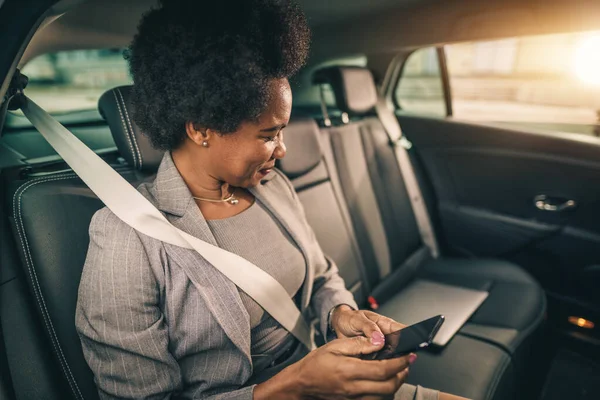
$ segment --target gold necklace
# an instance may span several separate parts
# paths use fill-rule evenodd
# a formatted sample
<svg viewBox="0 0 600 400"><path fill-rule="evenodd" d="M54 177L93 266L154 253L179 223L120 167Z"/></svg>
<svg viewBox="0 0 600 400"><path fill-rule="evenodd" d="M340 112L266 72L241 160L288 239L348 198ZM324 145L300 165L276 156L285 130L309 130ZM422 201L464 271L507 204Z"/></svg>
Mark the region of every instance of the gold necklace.
<svg viewBox="0 0 600 400"><path fill-rule="evenodd" d="M211 199L199 197L191 196L194 198L193 199L207 202L220 203L228 202L233 205L238 205L239 201L235 196L235 188L234 190L227 198L223 199Z"/></svg>

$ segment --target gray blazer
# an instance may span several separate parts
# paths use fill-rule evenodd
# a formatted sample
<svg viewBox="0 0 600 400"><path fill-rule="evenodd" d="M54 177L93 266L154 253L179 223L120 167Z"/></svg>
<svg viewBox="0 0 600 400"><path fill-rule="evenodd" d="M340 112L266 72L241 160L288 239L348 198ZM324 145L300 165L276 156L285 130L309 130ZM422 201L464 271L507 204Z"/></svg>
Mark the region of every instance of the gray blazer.
<svg viewBox="0 0 600 400"><path fill-rule="evenodd" d="M243 387L253 372L250 353L250 327L249 318L236 286L194 251L161 242L139 233L120 220L105 207L95 214L90 225L90 244L80 284L76 315L76 326L80 336L85 357L94 374L101 398L167 398L252 399L253 386ZM307 267L301 298L301 310L308 319L312 314L320 318L322 331L328 311L335 305L345 303L356 306L335 265L325 257L305 218L303 209L291 184L283 174L275 170L258 186L250 190L255 198L264 205L288 232L304 255ZM167 151L153 183L141 185L138 190L166 215L173 225L190 234L215 245L215 239ZM180 265L193 265L188 275Z"/></svg>

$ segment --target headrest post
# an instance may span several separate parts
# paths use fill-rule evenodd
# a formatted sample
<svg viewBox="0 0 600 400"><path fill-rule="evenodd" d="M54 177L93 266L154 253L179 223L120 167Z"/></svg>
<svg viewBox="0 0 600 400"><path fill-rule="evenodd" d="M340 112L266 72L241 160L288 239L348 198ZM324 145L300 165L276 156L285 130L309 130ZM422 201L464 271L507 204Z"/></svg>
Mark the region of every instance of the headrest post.
<svg viewBox="0 0 600 400"><path fill-rule="evenodd" d="M320 90L321 110L323 115L323 119L324 125L329 128L332 124L327 110L327 106L325 98L325 92L324 94L325 89L323 84L321 84L322 85L319 85Z"/></svg>

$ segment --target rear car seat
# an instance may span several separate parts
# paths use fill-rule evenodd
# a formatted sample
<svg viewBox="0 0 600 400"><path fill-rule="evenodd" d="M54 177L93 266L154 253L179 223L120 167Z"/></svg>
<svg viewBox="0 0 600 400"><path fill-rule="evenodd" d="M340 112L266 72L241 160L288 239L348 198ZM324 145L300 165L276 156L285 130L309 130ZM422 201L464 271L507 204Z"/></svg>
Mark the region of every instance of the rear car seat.
<svg viewBox="0 0 600 400"><path fill-rule="evenodd" d="M512 357L519 372L526 370L531 345L542 322L546 305L544 292L535 280L520 267L501 260L481 260L441 258L433 261L421 239L406 189L392 147L382 124L373 111L377 101L374 79L369 69L354 67L329 67L315 72L314 78L315 84L331 84L338 109L348 115L347 123L342 122L337 126L322 129L322 137L327 159L334 164L340 179L355 229L358 234L360 248L371 271L369 277L377 276L368 283L380 304L379 312L394 317L396 310L410 305L397 303L395 296L407 283L416 278L436 281L453 285L490 291L490 295L460 331L461 336L473 337L492 343L505 351ZM424 193L429 189L413 149L410 153ZM430 214L435 209L430 195L427 202Z"/></svg>
<svg viewBox="0 0 600 400"><path fill-rule="evenodd" d="M285 140L288 151L287 156L278 163L278 167L290 177L304 206L307 217L325 253L335 261L349 289L361 289L353 291L359 305L366 305L366 297L370 292L370 287L365 284L354 284L355 280L361 277L368 282L362 253L357 255L355 249L358 245L355 236L350 214L347 207L335 166L330 165L332 160L328 154L331 150L328 141L320 141L321 135L314 120L302 119L294 119L285 132ZM411 367L410 382L438 389L476 399L510 399L515 398L517 380L515 376L511 355L500 347L463 334L455 336L449 345L441 352L421 353L417 363ZM361 273L357 268L364 269ZM403 304L398 306L411 307Z"/></svg>
<svg viewBox="0 0 600 400"><path fill-rule="evenodd" d="M59 370L63 379L55 387L47 386L46 398L65 398L65 390L69 390L74 398L98 398L91 373L84 360L74 326L74 315L77 289L88 243L88 227L92 214L103 205L72 172L59 172L19 179L12 183L8 199L12 205L11 222L34 306L41 317L39 327L32 337L43 331L54 356L54 364L26 364L24 369L11 371L13 377L24 377L15 388L22 398L38 398L41 394L33 384L28 386L25 380L34 373L46 377L54 377ZM306 209L307 217L324 249L340 266L342 275L361 304L370 291L361 252L354 236L354 228L336 177L321 156L318 137L319 133L314 121L303 120L291 123L285 136L289 154L279 166L292 180ZM418 363L411 367L412 379L418 383L478 399L497 398L512 398L514 379L510 354L497 346L460 334L451 343L441 354L422 354ZM143 179L150 179L162 154L151 149L146 140L129 118L128 87L107 92L100 101L101 111L108 121L121 154L131 167L120 167L119 172L135 184ZM32 327L4 325L6 338L9 334L14 342L18 335L32 335ZM12 365L19 365L18 354L13 351L9 356Z"/></svg>
<svg viewBox="0 0 600 400"><path fill-rule="evenodd" d="M356 279L363 276L363 282L368 282L363 256L354 249L358 246L348 207L345 202L342 188L330 155L331 149L328 141L319 140L322 135L314 121L306 119L294 119L286 129L285 140L288 152L285 158L278 163L278 167L290 177L304 206L307 217L325 253L335 261L349 289L353 290L358 304L366 306L366 297L370 292L370 287L366 284L355 284ZM411 367L410 382L438 389L476 399L515 399L517 381L510 354L498 346L463 334L455 336L449 345L441 352L421 353L418 362ZM410 307L410 305L395 305L389 302L391 310L397 306ZM356 269L363 269L362 273Z"/></svg>

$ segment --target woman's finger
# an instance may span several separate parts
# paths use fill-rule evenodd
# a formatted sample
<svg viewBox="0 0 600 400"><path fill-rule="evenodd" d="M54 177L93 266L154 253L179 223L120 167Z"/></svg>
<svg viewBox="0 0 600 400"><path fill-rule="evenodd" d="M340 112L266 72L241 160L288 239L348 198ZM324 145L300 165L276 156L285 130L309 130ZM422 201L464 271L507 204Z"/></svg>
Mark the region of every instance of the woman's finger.
<svg viewBox="0 0 600 400"><path fill-rule="evenodd" d="M357 356L369 354L380 349L383 345L383 342L379 345L374 345L369 338L361 336L356 336L349 338L345 338L333 341L326 345L329 351L330 351L339 355L358 357Z"/></svg>
<svg viewBox="0 0 600 400"><path fill-rule="evenodd" d="M369 396L386 396L395 394L403 383L405 382L410 370L407 368L389 379L384 381L356 380L348 383L347 390L351 398L369 398Z"/></svg>
<svg viewBox="0 0 600 400"><path fill-rule="evenodd" d="M367 337L371 339L372 343L376 345L383 344L384 342L384 337L383 333L377 323L371 320L366 316L362 313L356 313L350 320L351 329L357 334L362 334Z"/></svg>
<svg viewBox="0 0 600 400"><path fill-rule="evenodd" d="M373 322L379 327L383 334L388 334L404 328L406 325L400 323L392 319L370 311L363 311L366 318Z"/></svg>
<svg viewBox="0 0 600 400"><path fill-rule="evenodd" d="M386 360L375 361L361 360L349 360L343 364L346 371L345 375L350 379L356 380L385 381L394 377L394 376L408 368L410 364L410 355Z"/></svg>

